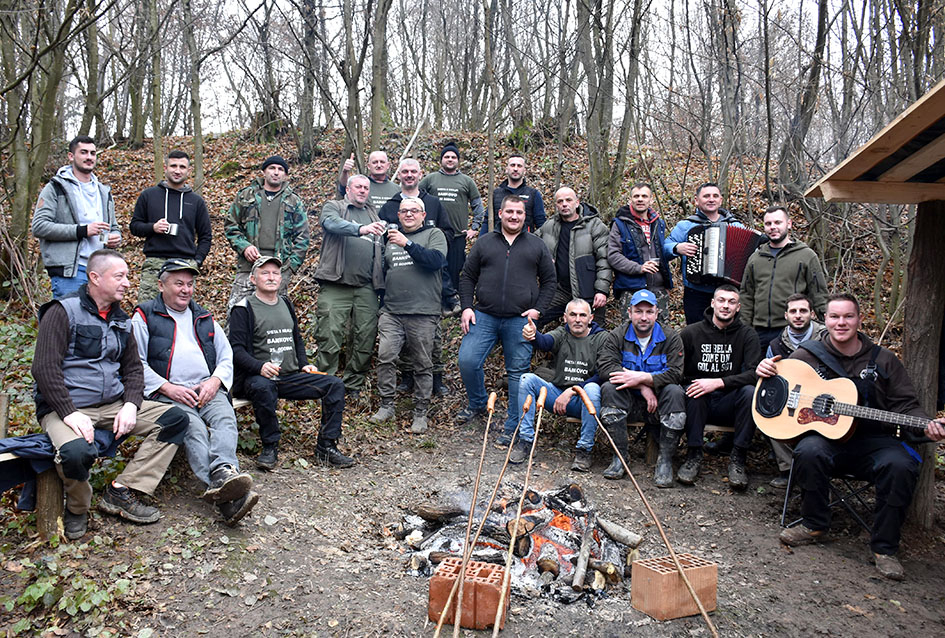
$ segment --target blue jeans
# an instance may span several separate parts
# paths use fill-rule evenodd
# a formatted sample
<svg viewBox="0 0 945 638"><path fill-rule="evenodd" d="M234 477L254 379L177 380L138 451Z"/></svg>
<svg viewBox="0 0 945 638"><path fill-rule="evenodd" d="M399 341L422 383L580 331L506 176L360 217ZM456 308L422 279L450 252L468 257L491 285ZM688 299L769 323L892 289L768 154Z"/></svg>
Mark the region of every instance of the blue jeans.
<svg viewBox="0 0 945 638"><path fill-rule="evenodd" d="M483 365L496 342L501 342L503 349L509 388L508 417L504 428L506 433L510 434L515 430L518 420L520 403L518 398L520 378L529 368L532 354L532 343L522 338L522 330L527 322L527 318L519 316L503 318L491 315L475 310L475 324L471 324L469 332L464 336L459 350L458 362L461 375L467 394L468 408L484 411L487 404L487 394L485 389Z"/></svg>
<svg viewBox="0 0 945 638"><path fill-rule="evenodd" d="M189 422L185 436L184 443L187 459L195 476L206 484L210 484L210 472L223 465L231 465L234 469L239 470L239 464L236 456L237 438L237 422L234 410L226 394L221 389L203 408L192 408L181 403L176 403L163 396L157 399L162 402L174 405L187 414Z"/></svg>
<svg viewBox="0 0 945 638"><path fill-rule="evenodd" d="M59 299L78 291L81 285L85 284L88 280L85 266L77 265L75 276L70 278L58 276L51 276L52 291L54 299Z"/></svg>
<svg viewBox="0 0 945 638"><path fill-rule="evenodd" d="M582 421L580 436L576 445L578 449L589 451L593 449L597 425L595 417L588 412L581 398L577 394L571 398L566 407L567 416L580 417ZM519 415L527 396L532 395L536 400L542 386L547 389L545 404L545 411L554 413L554 402L564 391L552 384L531 373L526 373L521 378L519 394L520 401L519 408ZM533 407L524 417L520 426L519 439L530 442L534 437L534 421L537 408ZM600 411L601 387L596 383L587 383L583 388L597 411Z"/></svg>

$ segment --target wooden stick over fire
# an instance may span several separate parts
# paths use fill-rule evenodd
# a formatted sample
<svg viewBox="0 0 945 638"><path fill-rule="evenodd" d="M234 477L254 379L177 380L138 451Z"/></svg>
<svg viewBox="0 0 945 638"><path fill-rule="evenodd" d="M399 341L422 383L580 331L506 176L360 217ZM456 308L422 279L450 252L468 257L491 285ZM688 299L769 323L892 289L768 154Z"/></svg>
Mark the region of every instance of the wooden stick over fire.
<svg viewBox="0 0 945 638"><path fill-rule="evenodd" d="M718 638L718 633L705 608L684 570L666 534L660 521L645 495L631 472L623 456L597 415L596 409L584 390L579 386L571 387L581 398L588 412L593 415L598 425L597 432L603 432L624 468L633 485L640 496L647 511L653 520L676 568L714 637Z"/></svg>
<svg viewBox="0 0 945 638"><path fill-rule="evenodd" d="M530 474L532 467L534 452L538 441L541 423L544 411L544 406L548 388L542 386L539 392L536 403L538 412L536 418L534 434L526 469L522 490L522 494L519 500L515 519L516 523L520 519L528 486ZM503 581L500 592L493 629L493 638L496 638L500 629L500 622L504 606L510 585L512 557L519 525L516 524L512 526L510 543L507 556Z"/></svg>
<svg viewBox="0 0 945 638"><path fill-rule="evenodd" d="M464 550L464 557L468 551L470 557L489 516L508 464L515 438L518 433L520 425L525 415L531 408L533 400L530 394L525 400L522 407L522 413L513 435L513 442L509 445L504 462L500 470L489 501L486 507L482 518L475 534ZM434 638L439 638L442 627L454 598L465 575L464 569L454 583L446 600L435 630ZM461 598L454 616L454 638L458 636L461 619ZM485 435L484 441L488 439ZM495 396L494 391L491 396Z"/></svg>

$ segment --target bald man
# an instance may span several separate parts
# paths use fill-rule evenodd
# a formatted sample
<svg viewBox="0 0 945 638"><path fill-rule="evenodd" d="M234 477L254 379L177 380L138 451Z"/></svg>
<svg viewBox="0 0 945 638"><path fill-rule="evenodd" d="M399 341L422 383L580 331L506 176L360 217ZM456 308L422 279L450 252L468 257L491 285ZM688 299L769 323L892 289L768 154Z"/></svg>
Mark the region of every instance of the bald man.
<svg viewBox="0 0 945 638"><path fill-rule="evenodd" d="M555 213L536 233L547 246L555 264L557 279L557 288L551 305L536 323L539 328L563 315L567 304L574 298L586 300L594 310L594 320L600 325L604 325L605 307L612 278L612 271L607 260L608 227L601 221L596 208L580 201L575 191L569 187L561 187L555 194Z"/></svg>

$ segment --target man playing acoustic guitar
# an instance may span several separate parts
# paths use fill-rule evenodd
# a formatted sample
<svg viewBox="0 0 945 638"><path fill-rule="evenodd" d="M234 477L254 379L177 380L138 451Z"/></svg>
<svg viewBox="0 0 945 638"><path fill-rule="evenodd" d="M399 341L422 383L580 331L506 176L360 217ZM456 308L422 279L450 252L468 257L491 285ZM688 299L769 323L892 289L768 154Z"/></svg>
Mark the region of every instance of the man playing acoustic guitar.
<svg viewBox="0 0 945 638"><path fill-rule="evenodd" d="M790 546L811 544L824 538L830 524L828 485L832 472L847 472L870 478L875 482L876 502L870 544L877 570L886 578L900 580L904 577L902 567L897 558L902 525L911 501L918 475L918 455L905 444L945 440L945 419L928 420L923 434L910 434L905 426L901 429L903 441L896 438L884 422L859 418L852 434L842 440L831 440L814 431L801 437L794 448L794 481L801 488L803 524L782 530L780 541ZM917 401L913 385L903 365L891 351L874 344L859 330L861 319L857 299L848 293L829 296L825 321L828 334L821 342L803 342L790 357L807 363L826 379L845 377L851 380L857 388L858 405L874 409L928 419ZM778 374L778 357L762 359L756 370L759 377L769 378Z"/></svg>

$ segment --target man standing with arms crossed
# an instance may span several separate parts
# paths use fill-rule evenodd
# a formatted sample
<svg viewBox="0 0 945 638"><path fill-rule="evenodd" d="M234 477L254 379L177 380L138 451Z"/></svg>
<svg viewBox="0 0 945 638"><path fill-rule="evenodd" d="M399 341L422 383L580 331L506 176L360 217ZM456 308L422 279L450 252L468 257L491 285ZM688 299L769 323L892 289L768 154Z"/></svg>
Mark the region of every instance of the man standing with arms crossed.
<svg viewBox="0 0 945 638"><path fill-rule="evenodd" d="M478 233L478 227L470 228L470 214L475 218L483 218L483 201L474 180L459 170L459 149L453 142L445 145L441 151L440 170L423 177L419 185L420 191L426 191L439 199L453 229L453 235L447 238L449 244L448 271L454 289L458 289L460 275L466 256L465 248L467 239L473 239Z"/></svg>
<svg viewBox="0 0 945 638"><path fill-rule="evenodd" d="M97 161L97 150L94 140L87 136L78 136L70 142L68 155L69 165L61 167L41 191L31 224L31 231L39 241L43 263L51 279L53 298L61 298L79 290L88 280L86 269L87 260L94 251L104 248L117 248L121 238L115 215L115 207L110 188L100 183L93 172Z"/></svg>
<svg viewBox="0 0 945 638"><path fill-rule="evenodd" d="M630 300L635 292L644 288L650 290L657 298L659 311L664 320L668 320L668 290L673 286L669 263L670 256L663 249L666 232L666 222L652 206L652 190L649 184L640 182L633 185L630 192L630 203L617 210L608 238L608 261L613 270L613 290L618 302L619 316L627 315L630 305Z"/></svg>

